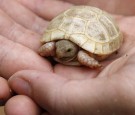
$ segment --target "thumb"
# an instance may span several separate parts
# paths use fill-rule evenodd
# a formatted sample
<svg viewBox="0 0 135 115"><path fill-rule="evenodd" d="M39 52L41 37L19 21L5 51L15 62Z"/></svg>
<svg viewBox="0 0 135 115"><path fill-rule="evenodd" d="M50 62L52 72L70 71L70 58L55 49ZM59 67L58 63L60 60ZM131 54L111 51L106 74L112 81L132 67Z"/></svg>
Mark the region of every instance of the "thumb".
<svg viewBox="0 0 135 115"><path fill-rule="evenodd" d="M23 94L28 96L32 98L37 103L42 107L49 112L49 111L53 111L51 109L53 104L54 104L53 100L54 100L58 90L61 84L62 85L64 82L66 80L57 75L52 73L41 72L33 70L24 70L19 72L18 72L12 76L9 80L9 84L14 91L19 94Z"/></svg>

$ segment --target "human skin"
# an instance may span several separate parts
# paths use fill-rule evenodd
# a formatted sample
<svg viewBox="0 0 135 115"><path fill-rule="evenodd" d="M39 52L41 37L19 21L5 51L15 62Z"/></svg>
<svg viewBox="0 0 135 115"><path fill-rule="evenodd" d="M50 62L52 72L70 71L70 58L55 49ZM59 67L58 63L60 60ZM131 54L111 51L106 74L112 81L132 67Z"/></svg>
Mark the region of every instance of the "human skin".
<svg viewBox="0 0 135 115"><path fill-rule="evenodd" d="M108 0L110 1L106 0L62 0L65 1L70 2L75 4L77 5L84 4L93 6L98 7L111 13L116 14L132 15L134 15L135 13L135 6L134 2L135 2L134 0L125 0L123 3L123 0Z"/></svg>
<svg viewBox="0 0 135 115"><path fill-rule="evenodd" d="M135 103L134 100L134 68L134 52L135 54L134 43L135 31L134 27L135 23L134 21L135 17L131 16L126 17L124 16L115 16L116 19L124 35L124 41L122 46L117 55L114 55L107 60L102 63L104 67L100 70L91 70L87 68L81 67L71 67L67 66L59 65L52 67L49 62L45 60L35 53L40 46L39 39L47 25L49 20L55 16L60 12L73 5L74 4L65 3L58 1L52 1L48 0L42 1L39 0L37 4L35 0L32 1L20 0L18 1L25 6L18 5L15 1L11 0L6 0L5 5L4 2L0 5L2 11L0 14L1 20L0 25L6 24L6 29L4 30L5 25L0 32L1 36L1 43L0 41L2 47L0 51L2 61L0 62L1 64L0 72L3 77L8 79L11 75L14 74L11 78L9 81L11 88L19 94L23 94L27 95L33 99L37 103L47 111L45 114L60 115L68 114L72 114L80 115L84 114L99 115L112 114L112 113L120 115L135 115L134 108ZM19 96L19 95L7 101L6 107L6 111L7 115L20 113L22 108L26 107L25 103L29 103L31 105L20 114L24 115L28 115L33 109L34 113L32 114L38 115L40 110L36 104L31 100L27 97ZM16 106L20 103L22 98L24 105L16 110ZM24 11L26 16L20 18L20 16ZM46 8L51 7L56 8L53 6L57 6L54 13L54 9ZM7 2L11 8L6 8ZM28 84L30 84L31 89L27 89ZM15 25L10 28L13 21ZM21 80L27 82L26 84L21 82ZM13 74L17 71L21 71L19 73ZM12 7L19 7L13 10ZM19 70L23 70L26 69L24 72ZM9 9L12 9L11 13ZM15 50L11 50L12 47ZM66 74L70 72L70 75ZM41 7L36 7L39 5ZM33 44L30 42L33 41ZM38 111L34 111L35 109ZM45 20L41 19L44 18Z"/></svg>
<svg viewBox="0 0 135 115"><path fill-rule="evenodd" d="M0 79L0 105L4 103L5 101L11 97L12 93L12 92L9 87L6 79L7 79L16 72L20 70L28 69L32 69L44 71L52 71L50 63L37 54L37 51L41 45L40 40L41 36L43 33L48 24L48 19L44 19L39 16L40 14L40 10L36 13L28 8L24 6L20 3L14 0L0 0L0 47L1 45L0 52L0 77L1 75ZM68 4L64 6L64 7L57 11L58 12L62 11L70 6ZM44 16L43 14L43 17L47 17L46 12ZM49 12L49 16L53 17L53 13L51 16ZM29 112L26 113L29 114ZM31 101L26 101L29 102Z"/></svg>
<svg viewBox="0 0 135 115"><path fill-rule="evenodd" d="M1 45L0 52L0 74L3 78L7 79L14 73L20 70L33 68L45 71L50 71L49 66L49 63L44 60L39 56L38 56L36 52L40 44L39 40L41 35L41 29L43 32L43 28L45 28L47 24L47 22L40 18L32 12L27 9L22 7L12 0L1 0L0 7L0 47ZM4 101L11 96L10 88L8 86L7 81L1 78L0 81L1 90L0 91L0 101ZM26 14L21 17L20 15L21 13ZM12 9L12 13L10 9L10 7ZM33 44L31 44L31 41L33 41ZM17 12L15 8L19 9L17 10ZM20 18L16 18L16 17L20 17ZM24 20L23 18L25 18L25 22ZM44 66L48 65L47 67ZM9 6L7 4L8 2Z"/></svg>

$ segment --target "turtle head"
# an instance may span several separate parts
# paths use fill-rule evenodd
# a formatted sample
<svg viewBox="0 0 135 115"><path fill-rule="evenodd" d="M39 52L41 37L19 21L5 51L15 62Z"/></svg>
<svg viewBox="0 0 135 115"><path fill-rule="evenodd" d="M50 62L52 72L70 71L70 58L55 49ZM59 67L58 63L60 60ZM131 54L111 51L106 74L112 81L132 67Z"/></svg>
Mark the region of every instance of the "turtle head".
<svg viewBox="0 0 135 115"><path fill-rule="evenodd" d="M59 61L64 62L72 61L77 55L79 48L76 44L68 40L60 40L56 42L56 57Z"/></svg>

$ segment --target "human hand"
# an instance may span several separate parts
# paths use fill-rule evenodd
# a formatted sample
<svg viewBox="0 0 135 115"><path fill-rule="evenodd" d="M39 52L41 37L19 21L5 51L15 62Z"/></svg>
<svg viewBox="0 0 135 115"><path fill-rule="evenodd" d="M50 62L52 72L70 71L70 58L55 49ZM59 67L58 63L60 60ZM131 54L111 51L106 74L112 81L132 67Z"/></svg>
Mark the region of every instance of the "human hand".
<svg viewBox="0 0 135 115"><path fill-rule="evenodd" d="M77 5L83 5L81 4L87 5L94 6L109 12L114 14L118 14L123 15L121 14L126 15L135 15L135 0L124 0L126 1L120 0L108 0L110 1L106 0L63 0L61 1L65 1L76 4ZM25 0L21 0L23 1Z"/></svg>
<svg viewBox="0 0 135 115"><path fill-rule="evenodd" d="M130 59L131 60L130 57L135 53L132 51L131 52L129 50L133 49L133 46L131 45L127 48L128 45L130 44L135 44L133 43L132 39L134 39L134 35L133 34L134 33L134 29L132 31L130 31L130 27L134 25L133 19L134 20L134 17L122 17L119 19L119 24L120 24L121 28L125 32L126 40L118 55L117 56L114 56L112 58L108 59L108 61L104 62L104 64L107 64L109 62L109 63L114 60L115 58L119 58L119 59L113 62L105 68L102 72L95 70L90 70L82 67L66 67L67 66L57 65L54 69L50 65L48 62L43 62L39 63L39 64L41 68L39 68L38 64L34 66L35 68L33 68L33 65L31 65L25 63L22 64L22 61L21 64L19 64L21 67L18 68L17 66L16 68L11 68L11 66L9 66L10 68L8 72L6 70L5 73L2 71L3 75L5 75L7 79L11 75L15 72L22 69L37 69L41 71L44 71L43 69L44 69L45 66L49 69L45 70L45 71L51 71L54 70L54 73L42 73L36 71L32 73L35 73L41 77L37 83L35 83L36 82L35 77L33 78L32 82L29 82L34 85L34 84L38 84L38 82L42 82L40 80L43 79L42 76L49 77L51 75L51 77L56 76L56 79L52 78L50 80L48 78L44 78L45 80L49 80L50 82L47 83L44 80L45 86L43 87L43 85L39 85L40 86L43 87L39 92L37 90L39 90L38 86L35 86L35 88L33 88L33 90L35 92L37 91L39 97L40 96L41 91L43 95L43 92L47 94L44 94L43 96L45 96L48 95L48 93L53 93L54 90L52 90L54 86L54 87L58 85L58 90L62 91L68 94L68 95L65 95L63 94L63 97L62 94L57 94L62 97L62 98L59 99L65 99L66 97L69 97L69 99L70 101L68 102L67 106L60 104L60 108L56 108L54 111L51 111L50 108L52 108L55 107L52 105L51 107L50 104L53 104L54 102L51 103L50 101L47 105L45 100L49 101L47 99L52 99L50 97L44 98L41 97L41 100L39 100L40 99L32 96L29 94L30 97L33 97L34 100L39 103L45 110L47 110L49 113L55 112L55 110L64 110L62 107L65 107L69 113L70 112L70 109L73 109L68 107L69 107L71 104L77 104L79 102L81 103L81 101L78 101L82 95L81 99L84 101L85 104L85 100L83 100L85 98L89 99L85 93L87 92L87 90L90 90L90 92L88 92L88 95L90 94L90 92L93 92L93 94L90 97L94 97L95 94L95 97L101 97L98 102L97 102L97 99L95 99L93 100L93 103L87 103L91 105L90 108L92 109L91 106L96 108L95 109L93 109L93 112L97 109L96 107L97 105L95 105L97 103L100 107L98 108L99 110L100 111L100 107L102 106L100 105L100 99L102 104L102 99L105 99L106 102L108 102L108 99L116 99L117 103L114 104L112 107L110 102L110 106L113 108L119 101L119 95L114 96L114 97L111 95L112 93L115 93L115 91L111 93L109 92L110 88L113 88L113 86L109 84L112 84L113 80L114 80L114 84L116 84L116 86L114 87L114 89L118 87L119 90L119 87L118 86L119 84L118 84L121 79L118 77L118 79L112 79L113 77L110 77L113 76L112 73L114 74L118 72L115 72L115 70L112 69L115 67L116 70L116 66L118 70L119 68L121 69L124 68L125 69L124 67L117 66L117 65L119 65L117 62L121 63L122 66L122 62L123 58L120 58L122 56L128 52L130 52L131 53L131 55L128 54L128 59ZM24 105L18 107L18 109L22 110L23 111L22 114L31 114L29 113L31 109L31 112L33 112L33 113L31 113L33 115L33 114L38 114L37 111L34 111L34 109L37 110L37 107L34 103L30 98L24 96L17 96L11 99L7 104L7 112L10 112L11 115L12 112L16 112L16 106L13 106L13 105L19 105L23 101ZM42 2L38 2L41 3L41 4L39 5L40 7L38 7L39 9L37 10L37 7L36 8L34 7L34 4L35 2L33 2L33 5L31 4L32 2L28 1L23 2L25 6L27 4L27 7L31 9L34 12L42 17L44 17L44 19L48 20L54 17L53 16L57 15L57 13L61 12L63 10L72 5L67 3L62 5L60 4L61 3L60 1L59 2L53 1L54 4L53 4L54 6L57 6L56 3L59 3L60 5L57 5L62 7L56 7L57 11L55 10L57 12L56 14L54 14L54 9L49 9L48 7L45 13L45 11L43 12L44 5L47 5L42 3ZM39 32L37 28L31 28L31 26L30 25L27 25L28 23L32 21L25 21L21 19L21 21L19 17L17 18L18 19L14 18L16 16L12 14L12 12L16 14L15 12L12 11L12 12L8 12L9 10L6 9L3 7L3 9L4 11L7 11L6 13L11 16L15 22L18 22L20 25L23 25L26 28L35 32L34 33L39 33L38 35L39 37L34 38L36 39L36 42L32 41L31 39L30 42L28 42L30 44L27 46L26 39L23 39L24 40L24 42L21 42L21 41L15 41L20 43L23 44L24 46L30 47L30 49L33 49L35 52L38 48L40 44L39 44L39 39L38 38L40 38L40 32L42 35L43 29L45 26L44 25L42 29L39 29L40 31ZM72 100L70 100L71 97L72 97L72 95L69 95L73 93L73 97L75 93L71 91L71 92L65 91L65 88L63 88L63 90L60 90L59 84L61 85L64 81L68 81L67 83L69 84L66 87L69 87L68 89L71 87L71 89L74 88L79 90L77 91L80 95L77 99L76 101L77 103L74 102L73 99ZM23 91L23 89L19 89L21 86L15 87L17 83L17 81L15 82L14 79L13 80L11 79L10 83L13 89L14 88L15 91L21 94L28 94L27 93ZM83 81L85 81L84 84L86 83L89 87L94 85L93 89L88 89L84 90L86 86L83 85ZM27 74L27 71L24 71L13 76L21 76L19 74ZM32 79L31 76L34 76L34 75L31 75L31 70L30 73L29 73L30 75L26 75L26 76L30 76L30 78L26 78L26 82L28 79ZM106 94L107 94L108 91L110 94L103 97L101 95L103 92ZM74 85L71 87L70 83L75 82L77 81L77 84ZM104 90L104 88L106 89L106 86L105 87L103 83L105 83L105 85L109 85L110 88L107 88L107 90ZM106 111L107 108L105 109L106 106L108 106L105 102L104 105L105 107L103 107L104 111ZM43 91L46 90L46 87L51 86L49 91ZM47 21L46 20L44 24L42 23L42 24L39 24L39 27L41 26L42 27L42 24L45 25L47 24ZM48 4L52 5L52 1L48 1L46 0L47 2L48 3L47 6L48 6ZM28 108L22 110L23 107L27 105L29 105ZM108 79L104 81L103 79L106 79L108 73L110 76L109 76L109 80ZM101 86L99 89L98 88L99 86L95 84L99 81L99 84ZM10 63L9 64L12 62L12 59L11 58L8 58ZM29 20L30 17L33 17L31 15L25 16L28 17ZM127 61L127 58L124 58L124 60L123 63ZM54 80L55 84L49 83ZM69 72L72 74L70 76L67 75ZM98 89L96 92L93 92L94 89ZM76 110L78 110L79 108L78 106L76 106ZM35 57L35 55L30 56L32 60L32 57ZM120 90L122 93L119 94L123 94L123 90ZM91 112L92 113L92 111L90 110L85 112ZM91 85L89 86L89 83L92 83L93 85ZM111 68L111 73L108 69ZM93 77L95 78L96 77L96 79L93 81ZM84 86L81 88L82 90L79 89L81 86ZM133 92L131 92L131 95L133 96ZM60 101L59 103L63 103L63 101ZM100 112L100 115L103 113L102 111ZM55 114L59 113L59 111L56 112ZM36 60L37 62L40 62L39 60ZM29 62L31 62L31 60L28 60ZM105 76L100 78L100 76ZM79 87L74 86L76 85L79 86ZM20 11L19 11L19 15L20 15ZM129 24L127 28L127 24ZM26 52L31 54L30 52ZM30 58L26 58L25 60ZM19 84L23 86L23 84ZM82 97L86 95L86 97ZM127 99L129 99L127 95ZM109 112L113 112L109 110ZM65 86L64 84L63 84L64 86L62 86L63 87ZM34 48L31 48L31 47L34 47ZM128 67L125 65L125 67ZM84 93L84 91L86 91L86 92ZM83 92L85 95L83 95ZM57 95L54 95L54 97ZM118 98L118 101L117 101L117 98ZM95 104L92 106L92 104ZM115 107L114 107L114 110L115 110ZM124 109L128 111L127 109ZM77 111L77 112L80 112L80 111ZM8 2L10 3L11 1ZM34 35L33 37L35 36L35 34ZM21 0L20 2L22 2ZM27 3L29 3L29 5ZM18 38L17 36L16 38ZM11 56L13 56L13 54ZM41 60L43 60L40 58ZM7 60L6 62L8 62ZM45 63L47 63L46 65ZM58 83L56 83L58 81ZM80 82L78 82L79 80ZM109 83L108 81L110 81ZM116 83L115 81L117 81ZM18 90L20 90L19 92ZM50 92L51 90L52 92ZM53 95L51 95L52 97ZM43 103L41 101L43 101ZM71 103L72 101L73 103ZM10 105L9 107L8 105ZM119 108L117 108L119 110ZM12 110L12 112L10 110ZM37 27L37 26L34 26ZM29 33L28 36L29 36ZM27 35L26 38L27 38ZM29 37L32 38L32 37ZM22 58L23 59L24 57ZM17 65L18 65L18 62ZM43 63L44 63L44 66ZM23 65L23 66L20 65ZM7 66L4 66L7 67ZM71 81L71 82L68 82ZM122 82L125 83L125 82ZM128 89L128 86L127 89ZM106 91L106 92L103 91ZM93 98L90 98L93 99ZM107 101L106 98L107 98ZM17 102L20 102L20 103ZM66 111L63 111L66 112ZM18 6L18 4L17 5ZM21 60L21 58L20 59ZM128 65L128 63L127 64ZM123 87L122 88L123 89ZM123 98L121 100L122 100ZM57 100L56 101L57 102Z"/></svg>
<svg viewBox="0 0 135 115"><path fill-rule="evenodd" d="M32 69L44 71L52 71L52 68L49 62L39 56L36 52L40 46L40 40L39 40L46 27L48 23L48 19L52 18L57 14L53 13L47 12L46 13L43 17L39 16L41 12L44 8L35 11L28 9L31 7L25 7L18 2L14 0L1 0L0 5L0 47L1 45L0 52L0 76L2 76L0 79L0 103L8 99L11 95L11 91L5 79L8 79L11 75L20 70L28 69ZM64 5L67 6L60 10L64 10L64 8L68 7L68 5Z"/></svg>
<svg viewBox="0 0 135 115"><path fill-rule="evenodd" d="M118 115L135 115L134 107L135 103L133 100L135 95L134 90L135 85L134 80L134 67L135 62L134 57L135 53L134 42L134 36L133 34L135 30L134 29L130 30L133 25L135 25L134 21L134 17L130 18L122 18L119 20L119 24L124 33L124 42L122 47L119 51L118 55L113 56L107 61L103 62L103 65L109 61L108 65L100 71L87 69L82 67L71 67L60 65L56 65L54 68L54 73L43 72L37 71L28 70L17 73L11 78L9 82L12 88L19 94L24 94L30 96L37 103L46 110L47 110L49 114L54 115L74 114L77 115L90 115L88 114L94 115L98 114L103 115L117 114ZM7 107L8 109L8 102ZM130 20L130 25L129 23Z"/></svg>
<svg viewBox="0 0 135 115"><path fill-rule="evenodd" d="M134 44L135 30L134 26L135 24L134 20L135 18L134 16L130 17L121 16L117 16L116 19L124 35L124 42L122 46L117 55L114 55L102 63L105 67L100 70L91 70L87 68L81 67L72 67L61 65L57 65L53 67L53 72L44 72L31 70L27 70L21 71L13 75L9 82L12 88L19 94L24 94L30 97L43 108L47 111L45 114L57 115L71 114L82 115L90 115L88 114L94 115L98 114L103 115L107 114L130 115L135 115L134 106L135 105L134 98L134 89L135 85L134 80L134 70L135 58L134 60L135 51ZM6 106L6 110L11 112L15 111L15 106L11 106L11 104L16 106L18 102L21 103L20 99L22 98L21 96L19 100L12 99L8 102ZM31 99L28 103L34 104ZM29 111L23 111L25 114ZM25 101L30 99L28 97ZM35 109L30 108L33 110Z"/></svg>

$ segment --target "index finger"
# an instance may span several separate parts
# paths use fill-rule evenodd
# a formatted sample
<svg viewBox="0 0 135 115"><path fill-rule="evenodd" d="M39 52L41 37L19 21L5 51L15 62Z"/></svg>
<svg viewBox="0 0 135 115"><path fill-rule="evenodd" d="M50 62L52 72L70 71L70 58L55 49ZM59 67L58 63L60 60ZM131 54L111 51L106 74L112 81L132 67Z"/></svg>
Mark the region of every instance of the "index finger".
<svg viewBox="0 0 135 115"><path fill-rule="evenodd" d="M42 17L48 20L50 20L60 13L72 6L74 5L72 4L67 2L56 0L29 0L31 1L25 0L18 0L18 1L28 8L30 9L37 14Z"/></svg>

